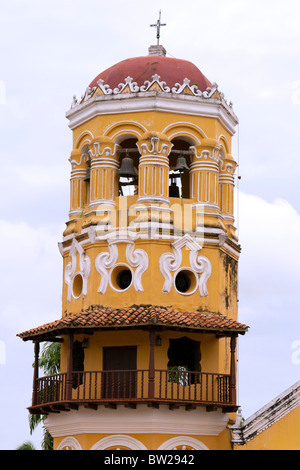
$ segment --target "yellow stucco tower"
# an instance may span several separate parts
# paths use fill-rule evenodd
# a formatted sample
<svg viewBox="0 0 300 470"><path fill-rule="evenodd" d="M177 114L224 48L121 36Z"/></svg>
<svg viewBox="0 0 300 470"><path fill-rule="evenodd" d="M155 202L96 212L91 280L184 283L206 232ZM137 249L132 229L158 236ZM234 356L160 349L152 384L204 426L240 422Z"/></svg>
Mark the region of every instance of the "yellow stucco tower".
<svg viewBox="0 0 300 470"><path fill-rule="evenodd" d="M231 140L238 122L232 108L216 85L208 80L195 65L187 61L168 57L162 45L150 46L148 55L123 61L102 72L91 82L80 100L74 99L67 116L73 135L73 147L69 158L71 166L69 218L59 246L63 261L63 300L61 319L20 334L21 339L35 342L36 365L40 342L61 341L61 372L51 377L39 377L37 364L34 373L33 400L29 412L47 414L45 425L53 437L55 449L231 449L230 425L234 422L236 404L236 337L247 332L247 327L237 321L237 268L240 249L234 225L233 200L236 163L231 153Z"/></svg>

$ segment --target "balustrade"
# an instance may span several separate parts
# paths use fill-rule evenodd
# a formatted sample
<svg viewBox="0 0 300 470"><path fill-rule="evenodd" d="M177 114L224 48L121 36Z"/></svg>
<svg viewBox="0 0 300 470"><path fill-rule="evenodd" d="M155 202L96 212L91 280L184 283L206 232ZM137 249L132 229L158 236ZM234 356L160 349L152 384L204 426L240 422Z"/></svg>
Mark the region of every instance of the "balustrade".
<svg viewBox="0 0 300 470"><path fill-rule="evenodd" d="M87 404L92 403L98 404L112 402L136 403L153 401L171 403L203 405L234 406L231 395L230 374L208 373L204 372L168 369L168 370L154 370L154 379L150 377L149 370L123 370L101 371L88 371L72 372L72 390L70 394L68 387L67 373L56 374L36 379L33 407L46 407L50 405L67 403Z"/></svg>

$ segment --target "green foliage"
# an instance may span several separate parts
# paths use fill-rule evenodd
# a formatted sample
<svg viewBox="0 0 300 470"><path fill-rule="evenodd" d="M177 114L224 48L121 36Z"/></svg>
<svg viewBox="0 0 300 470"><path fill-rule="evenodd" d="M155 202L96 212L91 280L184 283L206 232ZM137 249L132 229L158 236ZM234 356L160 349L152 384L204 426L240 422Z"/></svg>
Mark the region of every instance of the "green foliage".
<svg viewBox="0 0 300 470"><path fill-rule="evenodd" d="M53 439L51 435L45 427L44 429L43 440L41 444L42 450L53 450Z"/></svg>
<svg viewBox="0 0 300 470"><path fill-rule="evenodd" d="M186 366L171 366L169 367L168 368L168 382L179 383L177 384L184 385L188 385L188 367Z"/></svg>
<svg viewBox="0 0 300 470"><path fill-rule="evenodd" d="M17 450L36 450L33 443L29 441L25 441L24 443L19 446L19 447L15 449Z"/></svg>
<svg viewBox="0 0 300 470"><path fill-rule="evenodd" d="M39 360L39 367L42 368L45 375L51 375L59 373L60 369L60 357L61 347L60 343L56 342L50 343L46 342L43 346ZM53 450L53 438L43 425L43 440L41 444L42 450ZM29 422L30 434L32 434L35 428L40 424L44 422L45 415L29 414ZM34 446L30 441L26 441L16 450L35 450Z"/></svg>
<svg viewBox="0 0 300 470"><path fill-rule="evenodd" d="M59 373L60 369L60 355L61 347L60 343L55 342L51 343L46 342L43 347L39 361L39 368L43 368L45 375L50 375L54 374Z"/></svg>

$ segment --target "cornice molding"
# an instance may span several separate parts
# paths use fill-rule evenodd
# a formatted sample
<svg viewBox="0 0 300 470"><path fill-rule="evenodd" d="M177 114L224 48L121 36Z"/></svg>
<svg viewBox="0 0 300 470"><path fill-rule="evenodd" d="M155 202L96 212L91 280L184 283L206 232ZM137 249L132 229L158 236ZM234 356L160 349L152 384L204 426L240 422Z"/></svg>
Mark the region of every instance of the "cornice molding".
<svg viewBox="0 0 300 470"><path fill-rule="evenodd" d="M130 409L119 406L117 415L115 410L100 407L98 411L85 409L84 407L80 407L77 411L70 412L62 412L56 415L50 413L45 422L45 426L53 437L74 436L80 434L113 434L118 434L122 433L131 434L147 434L152 433L178 435L204 435L217 436L225 429L228 423L228 414L224 413L220 410L207 413L203 408L198 408L191 414L186 412L185 408L180 408L176 410L169 410L168 406L161 406L159 410L150 408L146 405L138 405L136 409Z"/></svg>
<svg viewBox="0 0 300 470"><path fill-rule="evenodd" d="M190 95L150 91L151 92L128 93L113 95L94 96L70 109L65 115L69 121L69 127L73 129L96 116L108 114L117 114L152 111L157 111L211 117L218 119L232 136L235 132L235 127L238 123L238 120L232 109L224 100L213 98L205 98Z"/></svg>

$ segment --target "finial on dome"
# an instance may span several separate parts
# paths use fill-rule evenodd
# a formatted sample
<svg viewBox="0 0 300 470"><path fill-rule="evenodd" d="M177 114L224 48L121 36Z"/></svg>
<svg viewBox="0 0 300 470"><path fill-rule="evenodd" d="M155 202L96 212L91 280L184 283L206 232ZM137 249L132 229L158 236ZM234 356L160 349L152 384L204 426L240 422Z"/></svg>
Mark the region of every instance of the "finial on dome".
<svg viewBox="0 0 300 470"><path fill-rule="evenodd" d="M150 27L156 27L157 31L156 38L157 36L157 46L159 46L160 32L161 25L162 26L166 26L166 24L162 24L161 21L161 9L159 12L159 18L155 24L151 24Z"/></svg>

